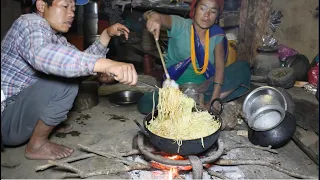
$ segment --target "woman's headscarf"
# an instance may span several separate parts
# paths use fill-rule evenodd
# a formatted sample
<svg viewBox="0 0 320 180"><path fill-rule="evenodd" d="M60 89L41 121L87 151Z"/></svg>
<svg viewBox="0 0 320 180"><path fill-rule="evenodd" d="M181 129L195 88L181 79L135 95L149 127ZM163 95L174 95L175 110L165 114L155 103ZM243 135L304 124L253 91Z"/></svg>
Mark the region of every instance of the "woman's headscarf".
<svg viewBox="0 0 320 180"><path fill-rule="evenodd" d="M194 18L195 8L197 1L201 1L199 0L192 0L190 8L190 12L189 15L192 20ZM223 10L224 6L224 0L215 0L219 7L219 14L221 14Z"/></svg>

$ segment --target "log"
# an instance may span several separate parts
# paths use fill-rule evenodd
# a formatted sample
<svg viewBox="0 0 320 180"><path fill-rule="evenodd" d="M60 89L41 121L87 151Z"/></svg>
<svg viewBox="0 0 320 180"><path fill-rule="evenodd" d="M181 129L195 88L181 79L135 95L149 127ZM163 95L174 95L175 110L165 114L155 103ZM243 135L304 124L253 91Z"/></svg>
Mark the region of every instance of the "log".
<svg viewBox="0 0 320 180"><path fill-rule="evenodd" d="M238 54L238 59L248 61L252 65L255 57L257 54L257 49L261 44L262 40L262 36L265 35L269 27L269 22L271 11L271 0L241 0L240 14L239 33L238 41L239 39Z"/></svg>

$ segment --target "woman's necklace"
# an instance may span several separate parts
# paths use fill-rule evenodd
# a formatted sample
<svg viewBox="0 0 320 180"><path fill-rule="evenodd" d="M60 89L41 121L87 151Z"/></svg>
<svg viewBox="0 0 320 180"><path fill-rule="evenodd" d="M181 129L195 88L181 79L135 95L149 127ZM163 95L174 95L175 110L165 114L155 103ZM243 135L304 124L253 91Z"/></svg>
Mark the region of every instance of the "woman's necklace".
<svg viewBox="0 0 320 180"><path fill-rule="evenodd" d="M190 49L191 47L191 60L194 71L196 74L200 75L204 73L205 73L209 63L209 30L206 31L205 38L205 52L204 63L202 68L197 68L196 61L195 45L194 38L194 29L192 24L191 27L191 37L190 35L191 44Z"/></svg>

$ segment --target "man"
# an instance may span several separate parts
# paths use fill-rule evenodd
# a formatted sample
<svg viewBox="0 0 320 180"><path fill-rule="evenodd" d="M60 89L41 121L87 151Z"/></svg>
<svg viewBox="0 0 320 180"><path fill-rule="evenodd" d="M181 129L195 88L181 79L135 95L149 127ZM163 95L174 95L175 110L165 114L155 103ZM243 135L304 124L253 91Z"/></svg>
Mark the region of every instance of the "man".
<svg viewBox="0 0 320 180"><path fill-rule="evenodd" d="M115 79L123 84L135 85L137 81L137 73L133 65L115 61L105 58L108 51L107 46L112 36L119 36L123 34L128 38L129 30L124 26L120 24L116 24L104 30L101 35L99 40L93 43L85 52L81 52L68 42L61 34L68 32L74 19L75 3L84 4L89 0L53 0L33 0L36 13L23 15L15 21L7 33L1 44L1 107L1 124L2 144L10 146L16 146L28 141L25 151L25 157L29 159L60 159L70 156L74 150L71 148L56 144L48 141L48 137L54 128L67 118L67 114L71 108L78 91L78 84L74 81L76 77L91 75L97 73L110 75L111 73L115 75Z"/></svg>

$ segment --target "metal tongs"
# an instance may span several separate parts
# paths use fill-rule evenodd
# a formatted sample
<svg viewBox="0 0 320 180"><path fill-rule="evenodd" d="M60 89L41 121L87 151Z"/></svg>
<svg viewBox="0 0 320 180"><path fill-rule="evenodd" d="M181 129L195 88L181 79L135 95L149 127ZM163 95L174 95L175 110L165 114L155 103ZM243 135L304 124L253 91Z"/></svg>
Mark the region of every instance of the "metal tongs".
<svg viewBox="0 0 320 180"><path fill-rule="evenodd" d="M144 85L150 87L154 89L158 89L158 88L152 85L138 80L137 83L137 84ZM112 77L116 77L116 75L112 73L110 73L111 78Z"/></svg>

